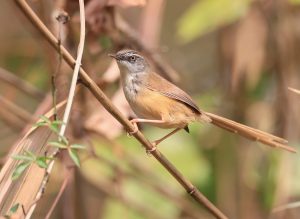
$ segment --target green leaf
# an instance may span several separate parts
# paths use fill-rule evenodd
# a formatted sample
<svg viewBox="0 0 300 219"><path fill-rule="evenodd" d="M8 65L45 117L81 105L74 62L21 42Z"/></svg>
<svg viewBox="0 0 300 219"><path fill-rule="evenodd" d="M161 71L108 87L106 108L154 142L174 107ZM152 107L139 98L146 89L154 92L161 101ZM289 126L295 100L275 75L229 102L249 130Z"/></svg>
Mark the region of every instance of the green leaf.
<svg viewBox="0 0 300 219"><path fill-rule="evenodd" d="M41 115L40 118L41 120L49 124L52 122L48 119L50 118L45 117L47 116Z"/></svg>
<svg viewBox="0 0 300 219"><path fill-rule="evenodd" d="M24 152L25 156L31 157L34 161L36 159L36 155L30 151L29 150L25 150Z"/></svg>
<svg viewBox="0 0 300 219"><path fill-rule="evenodd" d="M20 205L21 204L17 203L10 208L10 213L15 213L18 209Z"/></svg>
<svg viewBox="0 0 300 219"><path fill-rule="evenodd" d="M50 130L54 131L53 132L58 134L59 132L58 126L56 124L52 124L49 126Z"/></svg>
<svg viewBox="0 0 300 219"><path fill-rule="evenodd" d="M47 161L47 157L38 157L35 162L36 162L37 165L42 168L46 169L48 166Z"/></svg>
<svg viewBox="0 0 300 219"><path fill-rule="evenodd" d="M63 149L67 149L68 146L63 143L56 141L52 141L48 142L48 145L50 145L57 148Z"/></svg>
<svg viewBox="0 0 300 219"><path fill-rule="evenodd" d="M38 122L33 125L33 127L38 127L45 126L48 124L44 121L40 121L42 122Z"/></svg>
<svg viewBox="0 0 300 219"><path fill-rule="evenodd" d="M69 142L65 136L59 135L59 137L63 144L68 145L69 145Z"/></svg>
<svg viewBox="0 0 300 219"><path fill-rule="evenodd" d="M62 121L60 120L56 120L52 122L52 124L59 125L66 124Z"/></svg>
<svg viewBox="0 0 300 219"><path fill-rule="evenodd" d="M32 161L34 161L34 158L30 157L32 156L22 155L12 155L11 157L16 160Z"/></svg>
<svg viewBox="0 0 300 219"><path fill-rule="evenodd" d="M47 159L45 160L54 160L56 158L47 156L43 158Z"/></svg>
<svg viewBox="0 0 300 219"><path fill-rule="evenodd" d="M62 124L64 124L64 122L59 120L56 120L50 123L52 124L48 127L51 129L51 130L58 134L59 132L59 126Z"/></svg>
<svg viewBox="0 0 300 219"><path fill-rule="evenodd" d="M75 149L85 149L87 148L83 145L77 144L74 144L70 145L70 148Z"/></svg>
<svg viewBox="0 0 300 219"><path fill-rule="evenodd" d="M16 167L12 175L12 180L15 180L19 178L20 176L26 169L31 163L32 162L25 161L27 162L23 162L16 166Z"/></svg>
<svg viewBox="0 0 300 219"><path fill-rule="evenodd" d="M26 151L25 149L24 154L19 154L10 156L13 157L11 158L18 160L31 161L35 161L36 157L36 155L31 152L27 150Z"/></svg>
<svg viewBox="0 0 300 219"><path fill-rule="evenodd" d="M79 167L80 167L80 160L76 150L72 149L69 149L68 151L71 158L75 164Z"/></svg>

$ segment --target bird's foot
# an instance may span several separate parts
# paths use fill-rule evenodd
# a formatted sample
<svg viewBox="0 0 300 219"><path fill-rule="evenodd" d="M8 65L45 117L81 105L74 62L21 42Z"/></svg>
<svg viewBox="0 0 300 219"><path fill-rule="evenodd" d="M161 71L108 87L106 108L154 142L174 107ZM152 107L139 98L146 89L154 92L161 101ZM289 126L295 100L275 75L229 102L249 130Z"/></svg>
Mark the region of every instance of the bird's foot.
<svg viewBox="0 0 300 219"><path fill-rule="evenodd" d="M139 131L139 129L137 125L137 121L136 123L135 119L131 119L133 120L130 120L131 124L134 126L134 130L133 131L129 131L127 132L127 136L130 137Z"/></svg>
<svg viewBox="0 0 300 219"><path fill-rule="evenodd" d="M149 155L151 155L155 150L156 152L157 148L156 146L157 146L159 142L157 144L157 141L153 141L152 143L151 141L152 147L151 149L146 149L146 153Z"/></svg>

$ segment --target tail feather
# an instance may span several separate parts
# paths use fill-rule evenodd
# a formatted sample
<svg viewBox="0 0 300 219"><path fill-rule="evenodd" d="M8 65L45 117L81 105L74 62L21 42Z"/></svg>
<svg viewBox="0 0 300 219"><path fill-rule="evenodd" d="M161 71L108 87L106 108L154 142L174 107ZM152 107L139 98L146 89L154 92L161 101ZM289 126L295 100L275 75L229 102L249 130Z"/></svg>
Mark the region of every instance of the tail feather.
<svg viewBox="0 0 300 219"><path fill-rule="evenodd" d="M288 141L287 140L273 135L254 128L241 124L236 122L217 115L210 113L204 113L211 119L211 123L219 127L240 135L251 140L257 141L270 146L273 147L277 147L295 153L296 151L295 149L287 145Z"/></svg>

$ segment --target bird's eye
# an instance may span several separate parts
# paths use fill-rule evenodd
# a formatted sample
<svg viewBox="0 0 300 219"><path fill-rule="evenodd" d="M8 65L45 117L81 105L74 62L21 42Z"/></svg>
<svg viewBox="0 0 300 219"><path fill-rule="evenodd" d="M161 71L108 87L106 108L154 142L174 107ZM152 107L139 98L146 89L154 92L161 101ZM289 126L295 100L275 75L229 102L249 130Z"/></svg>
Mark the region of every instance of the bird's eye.
<svg viewBox="0 0 300 219"><path fill-rule="evenodd" d="M134 62L136 59L136 57L134 56L130 56L129 60L130 58L130 62Z"/></svg>

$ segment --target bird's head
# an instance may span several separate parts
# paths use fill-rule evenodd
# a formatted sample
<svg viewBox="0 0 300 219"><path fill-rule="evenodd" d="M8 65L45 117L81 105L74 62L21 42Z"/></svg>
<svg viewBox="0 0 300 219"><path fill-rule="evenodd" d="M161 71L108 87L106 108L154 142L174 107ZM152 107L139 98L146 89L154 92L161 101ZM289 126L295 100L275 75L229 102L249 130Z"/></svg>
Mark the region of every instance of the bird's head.
<svg viewBox="0 0 300 219"><path fill-rule="evenodd" d="M121 72L122 71L124 70L129 73L138 73L145 72L148 68L149 65L148 64L144 57L133 50L122 50L114 54L109 54L109 56L114 58L117 62Z"/></svg>

